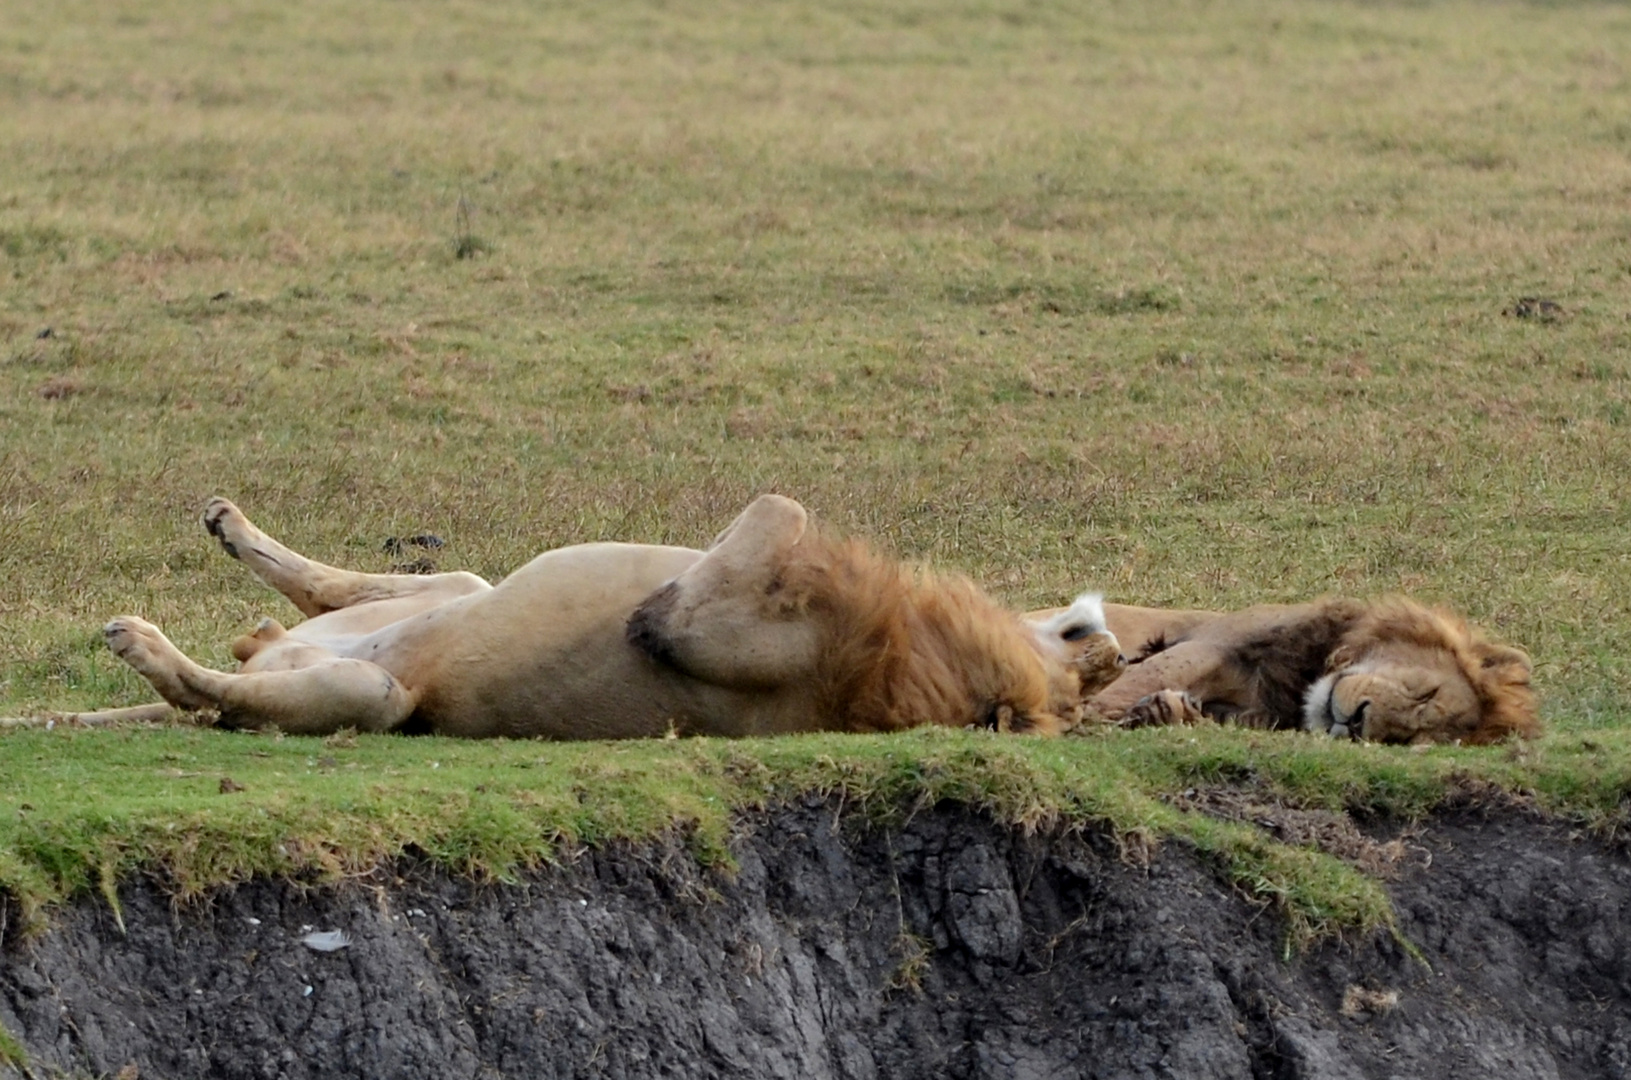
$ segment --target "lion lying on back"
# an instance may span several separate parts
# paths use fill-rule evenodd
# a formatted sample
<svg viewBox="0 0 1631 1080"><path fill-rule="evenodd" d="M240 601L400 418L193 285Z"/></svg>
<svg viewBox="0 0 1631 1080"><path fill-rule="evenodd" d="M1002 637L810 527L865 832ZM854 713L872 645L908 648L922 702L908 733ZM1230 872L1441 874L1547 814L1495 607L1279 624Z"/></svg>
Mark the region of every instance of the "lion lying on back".
<svg viewBox="0 0 1631 1080"><path fill-rule="evenodd" d="M203 522L225 549L309 618L289 630L270 620L232 646L238 672L210 671L187 658L152 625L133 616L114 619L104 630L110 648L139 671L172 707L217 711L222 724L320 735L350 726L363 731L424 730L450 735L616 738L679 734L748 735L820 730L889 731L929 724L1055 733L1079 721L1085 698L1111 681L1125 664L1094 596L1031 620L1002 609L965 579L909 570L854 541L839 541L807 526L805 510L791 499L768 495L755 500L706 550L604 542L543 553L494 587L471 574L377 575L345 571L310 561L263 533L226 499L210 501Z"/></svg>
<svg viewBox="0 0 1631 1080"><path fill-rule="evenodd" d="M1539 731L1528 656L1518 649L1494 643L1453 614L1401 599L1372 602L1330 598L1303 605L1256 607L1238 612L1171 611L1105 604L1106 623L1131 661L1124 675L1094 698L1089 706L1106 719L1129 726L1194 722L1206 718L1269 729L1296 729L1379 742L1488 744L1513 735L1531 737Z"/></svg>

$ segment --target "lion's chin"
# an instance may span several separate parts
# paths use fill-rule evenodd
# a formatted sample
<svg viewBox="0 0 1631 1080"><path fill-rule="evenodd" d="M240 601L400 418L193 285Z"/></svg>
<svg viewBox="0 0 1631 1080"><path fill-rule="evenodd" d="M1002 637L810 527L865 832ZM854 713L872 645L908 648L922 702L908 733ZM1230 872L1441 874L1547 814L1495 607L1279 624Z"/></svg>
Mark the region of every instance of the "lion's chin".
<svg viewBox="0 0 1631 1080"><path fill-rule="evenodd" d="M1338 715L1334 700L1334 689L1342 673L1328 673L1311 685L1305 695L1303 706L1303 726L1305 731L1324 734L1337 738L1357 737L1358 733L1352 731L1346 719Z"/></svg>

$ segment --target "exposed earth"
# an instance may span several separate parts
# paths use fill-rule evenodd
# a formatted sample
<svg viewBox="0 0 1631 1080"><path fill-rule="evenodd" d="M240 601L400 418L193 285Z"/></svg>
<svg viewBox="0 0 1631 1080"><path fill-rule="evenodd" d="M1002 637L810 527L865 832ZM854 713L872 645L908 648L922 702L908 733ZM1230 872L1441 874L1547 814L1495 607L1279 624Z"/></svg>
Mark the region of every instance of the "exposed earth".
<svg viewBox="0 0 1631 1080"><path fill-rule="evenodd" d="M106 902L86 899L56 914L52 930L25 942L8 933L0 979L0 1021L28 1050L32 1075L135 1077L389 1077L1118 1078L1588 1078L1631 1076L1631 859L1520 808L1451 810L1407 833L1375 829L1404 934L1422 953L1418 960L1385 932L1286 957L1284 927L1271 912L1246 901L1178 844L1132 860L1105 835L1027 836L952 805L921 813L888 831L815 800L743 820L734 848L740 867L734 877L699 869L678 838L644 848L590 851L514 886L473 885L411 861L335 888L259 880L178 910L156 882L132 881L120 890L124 932Z"/></svg>

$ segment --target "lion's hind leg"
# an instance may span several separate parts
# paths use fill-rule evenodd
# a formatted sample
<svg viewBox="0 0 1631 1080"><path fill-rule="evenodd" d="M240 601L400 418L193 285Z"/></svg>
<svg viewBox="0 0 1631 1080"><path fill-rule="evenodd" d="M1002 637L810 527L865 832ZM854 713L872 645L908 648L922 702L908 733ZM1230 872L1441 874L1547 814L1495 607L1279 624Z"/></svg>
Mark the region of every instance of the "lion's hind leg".
<svg viewBox="0 0 1631 1080"><path fill-rule="evenodd" d="M184 655L153 624L132 615L111 620L102 630L109 649L143 675L166 702L178 708L193 711L216 707L213 697L197 685L191 669L205 671Z"/></svg>
<svg viewBox="0 0 1631 1080"><path fill-rule="evenodd" d="M228 555L245 563L262 581L285 596L308 618L370 601L422 595L429 605L490 588L490 584L475 575L461 572L426 575L400 574L372 574L343 570L307 559L260 530L230 501L216 496L206 504L202 522Z"/></svg>
<svg viewBox="0 0 1631 1080"><path fill-rule="evenodd" d="M272 726L293 734L328 734L346 727L382 733L401 725L413 712L417 697L381 667L365 661L325 656L301 667L236 674L208 670L184 655L155 626L134 616L116 618L103 629L109 648L142 674L169 704L188 710L217 710L223 726L253 728Z"/></svg>

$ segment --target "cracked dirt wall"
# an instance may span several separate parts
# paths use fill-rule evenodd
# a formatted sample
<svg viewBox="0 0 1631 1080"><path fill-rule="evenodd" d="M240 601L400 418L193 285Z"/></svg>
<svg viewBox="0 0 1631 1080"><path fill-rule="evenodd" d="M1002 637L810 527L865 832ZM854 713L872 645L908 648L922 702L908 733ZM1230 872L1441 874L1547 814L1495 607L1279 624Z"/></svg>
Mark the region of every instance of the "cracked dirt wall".
<svg viewBox="0 0 1631 1080"><path fill-rule="evenodd" d="M820 801L743 820L734 849L740 865L734 877L699 870L679 842L592 852L512 886L472 885L410 861L334 889L258 880L179 911L153 883L133 881L120 891L125 932L101 900L73 904L42 937L5 942L0 1021L29 1049L32 1073L156 1077L417 1077L1091 1078L1614 1077L1631 1075L1631 865L1624 856L1521 812L1449 814L1411 836L1420 857L1402 860L1392 890L1404 932L1421 950L1426 966L1384 934L1286 959L1277 919L1233 893L1182 847L1168 845L1145 866L1128 865L1105 836L1025 836L954 806L918 813L898 829L872 828ZM310 930L344 930L351 945L322 954L299 943Z"/></svg>

